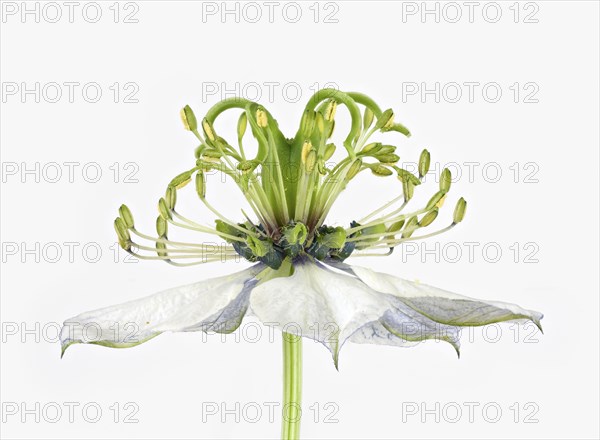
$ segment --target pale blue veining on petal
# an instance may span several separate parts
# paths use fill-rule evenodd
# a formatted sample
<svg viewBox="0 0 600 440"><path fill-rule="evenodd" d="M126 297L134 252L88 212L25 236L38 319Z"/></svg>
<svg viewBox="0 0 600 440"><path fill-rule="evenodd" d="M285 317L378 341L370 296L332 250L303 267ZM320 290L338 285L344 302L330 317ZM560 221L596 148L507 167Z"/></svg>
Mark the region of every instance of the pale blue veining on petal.
<svg viewBox="0 0 600 440"><path fill-rule="evenodd" d="M257 281L254 277L265 268L261 263L237 273L163 291L147 297L81 314L65 321L60 336L63 352L73 343L88 343L118 348L123 348L138 345L166 331L205 331L230 332L236 329L247 310L250 291Z"/></svg>

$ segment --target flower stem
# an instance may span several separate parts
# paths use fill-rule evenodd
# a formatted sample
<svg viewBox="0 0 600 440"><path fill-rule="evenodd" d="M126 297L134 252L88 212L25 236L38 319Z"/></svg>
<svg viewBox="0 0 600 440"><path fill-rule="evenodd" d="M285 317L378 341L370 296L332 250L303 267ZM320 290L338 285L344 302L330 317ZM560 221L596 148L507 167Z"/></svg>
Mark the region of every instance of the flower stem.
<svg viewBox="0 0 600 440"><path fill-rule="evenodd" d="M302 338L289 333L283 332L282 336L283 344L283 376L284 380L283 387L282 429L281 440L295 440L299 439L301 419L302 362Z"/></svg>

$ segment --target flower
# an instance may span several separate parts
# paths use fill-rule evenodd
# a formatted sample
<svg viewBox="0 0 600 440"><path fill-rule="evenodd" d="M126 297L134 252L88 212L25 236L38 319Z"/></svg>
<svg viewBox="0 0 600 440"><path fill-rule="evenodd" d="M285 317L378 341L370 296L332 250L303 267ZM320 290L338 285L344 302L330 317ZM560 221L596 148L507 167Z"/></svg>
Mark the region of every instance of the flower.
<svg viewBox="0 0 600 440"><path fill-rule="evenodd" d="M398 245L407 241L424 239L446 232L463 221L468 203L461 197L457 200L450 224L433 232L419 233L435 223L451 188L452 176L447 168L439 174L439 187L421 207L408 209L416 190L430 170L430 152L421 151L416 174L400 166L395 146L369 140L376 133L396 132L408 137L409 130L395 120L392 109L382 111L372 99L362 94L324 88L311 97L304 111L295 137L288 139L281 133L277 122L262 105L240 98L226 99L213 106L199 124L189 105L180 112L184 125L201 143L195 151L195 164L172 179L158 205L155 236L138 231L129 207L122 205L114 225L121 248L141 259L161 260L177 267L243 258L255 264L239 272L160 292L148 297L84 313L66 321L61 331L62 353L73 343L89 343L114 347L132 347L165 332L211 331L225 333L236 331L247 313L282 330L284 337L284 403L299 403L301 353L299 336L318 340L330 350L337 369L339 352L346 342L404 346L430 339L447 341L459 352L460 329L466 326L478 326L504 321L533 321L539 328L542 314L507 303L478 300L345 263L352 256L389 256ZM347 227L324 224L336 199L357 175L366 171L381 178L392 177L392 192L400 191L399 195L358 221L351 221ZM206 175L215 171L223 173L241 189L255 220L243 211L243 222L228 219L208 201L210 189ZM199 200L217 217L213 226L186 218L176 208L178 191L192 182ZM237 127L237 147L233 146L215 130L215 121L225 110L241 109ZM173 227L216 236L225 243L217 250L213 244L170 239L168 230ZM350 115L350 129L342 141L343 151L332 140L337 106L343 105ZM299 423L287 419L282 430L282 438L297 438ZM250 132L259 146L254 157L248 155L243 145ZM336 152L341 156L333 166L329 164Z"/></svg>

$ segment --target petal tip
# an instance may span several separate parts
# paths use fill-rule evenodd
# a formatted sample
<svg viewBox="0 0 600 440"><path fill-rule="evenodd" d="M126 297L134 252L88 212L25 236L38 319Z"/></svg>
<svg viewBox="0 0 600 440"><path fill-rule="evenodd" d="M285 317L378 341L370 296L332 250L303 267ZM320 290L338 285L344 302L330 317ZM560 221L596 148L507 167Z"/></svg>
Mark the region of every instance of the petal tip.
<svg viewBox="0 0 600 440"><path fill-rule="evenodd" d="M333 360L336 371L340 372L339 371L339 350L337 349L332 353L333 355Z"/></svg>
<svg viewBox="0 0 600 440"><path fill-rule="evenodd" d="M61 343L61 350L60 359L63 359L65 353L68 347L74 343L76 343L73 341L69 341L71 342Z"/></svg>

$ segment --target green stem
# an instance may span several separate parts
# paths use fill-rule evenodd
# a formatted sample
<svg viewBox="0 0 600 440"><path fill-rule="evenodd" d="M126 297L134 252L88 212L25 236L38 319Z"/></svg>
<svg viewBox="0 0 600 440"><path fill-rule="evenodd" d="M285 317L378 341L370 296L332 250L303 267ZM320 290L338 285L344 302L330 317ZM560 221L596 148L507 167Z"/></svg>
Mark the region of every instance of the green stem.
<svg viewBox="0 0 600 440"><path fill-rule="evenodd" d="M283 345L283 376L284 380L283 387L282 432L281 436L282 440L295 440L299 439L301 419L302 362L302 338L289 333L284 332L282 335Z"/></svg>

